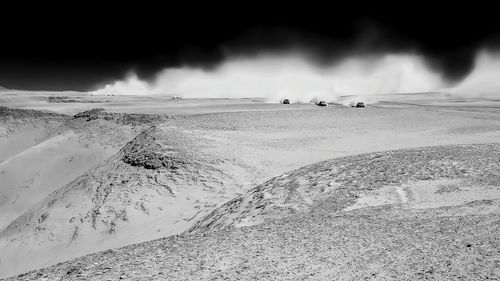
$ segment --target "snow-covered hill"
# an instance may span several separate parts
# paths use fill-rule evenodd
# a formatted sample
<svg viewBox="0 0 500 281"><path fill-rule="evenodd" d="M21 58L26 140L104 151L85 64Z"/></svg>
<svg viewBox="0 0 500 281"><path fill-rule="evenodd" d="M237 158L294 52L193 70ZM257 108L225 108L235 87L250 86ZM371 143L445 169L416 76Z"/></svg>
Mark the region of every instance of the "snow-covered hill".
<svg viewBox="0 0 500 281"><path fill-rule="evenodd" d="M304 167L273 179L224 205L199 222L195 232L146 242L90 255L18 276L15 280L101 280L105 279L150 280L364 280L378 279L399 280L431 279L444 280L468 279L493 280L500 278L498 267L500 219L500 161L500 144L444 146L376 153L330 160Z"/></svg>
<svg viewBox="0 0 500 281"><path fill-rule="evenodd" d="M328 211L352 210L365 207L393 204L401 204L409 208L434 208L459 205L475 200L500 199L500 161L500 145L495 144L479 145L442 146L414 149L399 150L358 155L339 158L310 165L274 178L231 200L197 222L188 232L196 232L234 227L257 225L269 220L278 219L301 213L319 211L325 208L324 204L328 204Z"/></svg>
<svg viewBox="0 0 500 281"><path fill-rule="evenodd" d="M0 251L2 255L0 270L3 274L13 274L55 263L93 252L180 233L190 227L195 219L236 194L238 185L219 168L217 158L203 154L203 143L194 143L180 130L166 126L153 126L138 135L113 156L46 197L0 232Z"/></svg>

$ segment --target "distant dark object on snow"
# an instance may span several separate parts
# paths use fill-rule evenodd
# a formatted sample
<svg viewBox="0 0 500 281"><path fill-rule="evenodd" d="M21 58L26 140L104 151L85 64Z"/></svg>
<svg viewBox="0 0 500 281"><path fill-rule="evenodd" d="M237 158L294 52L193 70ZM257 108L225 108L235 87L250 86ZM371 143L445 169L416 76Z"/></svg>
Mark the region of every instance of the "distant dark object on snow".
<svg viewBox="0 0 500 281"><path fill-rule="evenodd" d="M182 99L182 96L173 96L172 99Z"/></svg>
<svg viewBox="0 0 500 281"><path fill-rule="evenodd" d="M289 99L285 99L281 102L284 104L290 104L290 100Z"/></svg>
<svg viewBox="0 0 500 281"><path fill-rule="evenodd" d="M351 102L350 105L352 107L357 107L362 108L366 107L366 104L363 102Z"/></svg>
<svg viewBox="0 0 500 281"><path fill-rule="evenodd" d="M323 101L320 101L316 104L319 106L327 106L328 105L327 102L322 100Z"/></svg>

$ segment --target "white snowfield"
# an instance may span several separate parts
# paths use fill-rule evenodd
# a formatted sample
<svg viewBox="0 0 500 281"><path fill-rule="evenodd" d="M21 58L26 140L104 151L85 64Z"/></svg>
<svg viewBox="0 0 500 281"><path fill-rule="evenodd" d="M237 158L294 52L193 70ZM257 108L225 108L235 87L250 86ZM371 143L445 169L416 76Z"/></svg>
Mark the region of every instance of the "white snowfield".
<svg viewBox="0 0 500 281"><path fill-rule="evenodd" d="M202 220L217 208L272 178L320 161L364 153L438 145L492 143L500 141L500 103L489 100L465 100L457 102L432 93L412 96L389 95L361 110L329 102L329 106L324 108L309 104L275 104L256 99L189 99L175 100L170 97L105 96L99 97L68 93L63 94L96 101L92 103L48 103L43 100L58 93L20 93L17 99L0 92L0 100L5 106L23 108L15 113L0 107L0 167L0 277L8 277L100 251L178 234L203 226ZM409 209L425 209L460 205L477 200L496 199L500 196L498 186L465 183L461 178L413 181L360 192L356 202L344 208L346 212L383 205L402 204ZM267 220L259 215L254 218L245 216L236 226L258 225ZM107 113L94 113L73 119L73 114L101 106ZM298 211L307 210L315 198L293 206ZM64 115L35 114L29 109L56 111ZM340 187L328 180L323 189L333 191ZM152 118L153 114L165 114L170 118ZM273 193L263 193L263 197L272 201ZM298 183L307 186L311 183L303 179ZM482 210L496 215L498 210ZM247 212L258 215L260 209Z"/></svg>

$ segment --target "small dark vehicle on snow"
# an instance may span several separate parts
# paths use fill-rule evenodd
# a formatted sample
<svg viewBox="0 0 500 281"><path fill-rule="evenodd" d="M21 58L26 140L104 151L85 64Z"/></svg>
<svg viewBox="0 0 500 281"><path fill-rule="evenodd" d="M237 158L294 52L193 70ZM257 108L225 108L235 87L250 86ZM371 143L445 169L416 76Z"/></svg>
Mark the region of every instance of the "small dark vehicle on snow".
<svg viewBox="0 0 500 281"><path fill-rule="evenodd" d="M281 102L284 104L290 104L290 100L289 99L285 99Z"/></svg>
<svg viewBox="0 0 500 281"><path fill-rule="evenodd" d="M366 106L367 105L363 102L358 102L356 105L357 108L365 108Z"/></svg>
<svg viewBox="0 0 500 281"><path fill-rule="evenodd" d="M326 101L319 101L317 105L320 106L327 106L328 105Z"/></svg>

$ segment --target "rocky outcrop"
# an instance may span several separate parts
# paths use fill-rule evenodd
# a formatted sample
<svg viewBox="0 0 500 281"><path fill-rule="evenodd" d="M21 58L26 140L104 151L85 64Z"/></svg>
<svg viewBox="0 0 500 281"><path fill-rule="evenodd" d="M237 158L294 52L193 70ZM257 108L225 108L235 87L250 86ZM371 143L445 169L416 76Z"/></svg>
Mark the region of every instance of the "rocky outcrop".
<svg viewBox="0 0 500 281"><path fill-rule="evenodd" d="M158 169L162 168L167 169L179 169L179 167L184 166L190 161L186 159L187 155L175 145L164 145L165 140L159 139L156 133L157 129L156 127L152 127L137 136L134 140L130 142L121 150L123 162L135 166L142 167L148 169Z"/></svg>
<svg viewBox="0 0 500 281"><path fill-rule="evenodd" d="M177 169L180 163L175 157L171 157L163 155L159 153L148 151L138 151L128 154L124 155L123 160L124 162L133 166L138 166L143 167L147 169L157 169L162 168L173 169Z"/></svg>
<svg viewBox="0 0 500 281"><path fill-rule="evenodd" d="M78 113L73 116L76 119L84 118L88 121L99 119L112 120L115 113L108 112L103 108L96 108L89 110Z"/></svg>
<svg viewBox="0 0 500 281"><path fill-rule="evenodd" d="M76 119L83 119L87 121L102 119L116 122L116 123L124 125L136 125L151 124L161 122L170 119L177 118L171 115L159 114L144 114L122 113L110 112L102 108L95 108L93 109L78 113L73 116Z"/></svg>
<svg viewBox="0 0 500 281"><path fill-rule="evenodd" d="M80 98L82 97L77 97L59 96L49 96L48 98L48 102L51 103L99 103L110 102L108 101L92 100L84 99Z"/></svg>
<svg viewBox="0 0 500 281"><path fill-rule="evenodd" d="M69 118L69 116L48 111L43 111L26 109L12 108L8 107L0 106L0 121L17 120L38 119L42 120L47 119L61 121Z"/></svg>

